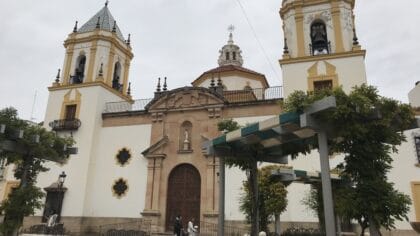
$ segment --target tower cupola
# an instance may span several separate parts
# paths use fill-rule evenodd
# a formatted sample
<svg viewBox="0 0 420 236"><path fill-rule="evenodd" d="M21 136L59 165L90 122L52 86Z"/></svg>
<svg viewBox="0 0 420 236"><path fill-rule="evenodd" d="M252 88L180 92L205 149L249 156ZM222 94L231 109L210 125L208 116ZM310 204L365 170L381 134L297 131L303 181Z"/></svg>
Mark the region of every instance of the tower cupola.
<svg viewBox="0 0 420 236"><path fill-rule="evenodd" d="M325 89L332 89L341 86L345 92L349 92L354 86L358 86L367 82L366 77L366 71L364 62L365 52L360 44L356 33L354 9L356 0L283 0L280 14L283 23L284 39L284 48L282 58L280 64L282 68L283 90L285 98L297 90L312 92Z"/></svg>
<svg viewBox="0 0 420 236"><path fill-rule="evenodd" d="M132 49L130 45L130 35L126 41L116 21L109 10L108 0L101 9L85 23L79 29L76 23L72 31L64 43L66 50L66 54L60 83L54 83L54 87L79 86L87 87L86 83L92 86L100 85L124 97L128 97L128 76L130 64L133 57Z"/></svg>
<svg viewBox="0 0 420 236"><path fill-rule="evenodd" d="M234 26L232 25L228 27L229 31L229 39L227 44L223 46L221 50L220 51L219 50L220 54L218 61L219 66L232 65L238 66L242 66L243 65L243 61L241 53L240 47L235 44L234 45L233 36Z"/></svg>
<svg viewBox="0 0 420 236"><path fill-rule="evenodd" d="M104 7L92 17L83 25L82 25L78 31L80 33L93 32L98 29L110 32L115 32L117 36L120 40L125 41L124 37L114 18L109 10L107 2Z"/></svg>

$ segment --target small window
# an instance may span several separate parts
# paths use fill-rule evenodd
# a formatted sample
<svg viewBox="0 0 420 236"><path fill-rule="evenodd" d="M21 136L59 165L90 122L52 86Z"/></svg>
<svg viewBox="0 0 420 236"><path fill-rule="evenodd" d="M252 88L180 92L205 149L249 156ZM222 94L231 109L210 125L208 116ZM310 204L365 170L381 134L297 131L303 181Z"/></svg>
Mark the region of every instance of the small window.
<svg viewBox="0 0 420 236"><path fill-rule="evenodd" d="M229 52L226 52L226 60L230 60L230 57Z"/></svg>
<svg viewBox="0 0 420 236"><path fill-rule="evenodd" d="M128 186L127 181L122 178L119 178L119 179L115 181L112 187L112 189L113 195L117 197L117 198L121 198L126 195L128 190Z"/></svg>
<svg viewBox="0 0 420 236"><path fill-rule="evenodd" d="M76 113L77 105L73 104L75 105L68 105L66 106L65 117L66 120L74 120L76 117Z"/></svg>
<svg viewBox="0 0 420 236"><path fill-rule="evenodd" d="M236 52L232 52L233 61L234 60L236 60Z"/></svg>
<svg viewBox="0 0 420 236"><path fill-rule="evenodd" d="M127 148L123 148L117 153L116 158L118 163L122 166L123 166L128 163L131 158L131 154L129 150Z"/></svg>
<svg viewBox="0 0 420 236"><path fill-rule="evenodd" d="M416 152L419 164L420 162L420 136L414 138L415 142Z"/></svg>
<svg viewBox="0 0 420 236"><path fill-rule="evenodd" d="M332 90L331 89L333 88L332 81L333 80L325 80L323 81L315 81L314 84L314 91L318 91L328 89Z"/></svg>

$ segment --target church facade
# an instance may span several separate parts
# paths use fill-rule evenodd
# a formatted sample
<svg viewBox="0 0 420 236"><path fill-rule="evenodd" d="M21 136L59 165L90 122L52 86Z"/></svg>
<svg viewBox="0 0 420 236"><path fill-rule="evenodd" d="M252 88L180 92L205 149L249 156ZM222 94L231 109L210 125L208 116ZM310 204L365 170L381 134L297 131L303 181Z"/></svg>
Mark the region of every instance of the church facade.
<svg viewBox="0 0 420 236"><path fill-rule="evenodd" d="M284 41L284 51L280 63L283 73L283 87L271 87L263 74L244 67L241 48L235 44L231 31L228 41L220 51L217 67L204 72L196 78L191 78L191 86L169 89L165 78L159 79L154 98L133 100L129 80L130 62L134 55L131 48L130 36L124 37L106 5L80 28L76 25L65 41L65 54L63 68L49 90L49 96L44 126L55 131L60 135L74 137L79 154L73 156L63 165L48 163L49 171L39 175L37 185L46 191L45 207L24 221L27 226L44 222L51 212L60 212L66 228L73 232L96 231L99 225L124 222L140 218L150 220L153 232L171 232L175 216L179 214L185 219L195 218L198 225L202 222L217 223L219 197L218 182L218 157L204 155L201 150L202 143L218 136L217 123L224 119L234 119L243 125L264 120L282 112L281 101L296 89L311 92L321 89L342 86L346 92L353 87L367 82L364 60L366 52L362 48L357 38L353 12L355 0L283 0L280 15L283 21ZM239 210L238 199L245 174L232 167L226 174L226 220L245 220ZM316 218L302 205L301 200L309 187L293 183L289 188L289 208L280 218L286 222L317 222ZM420 199L416 183L420 180L415 161L420 154L415 151L419 129L408 133L409 139L403 148L402 154L415 158L406 161L413 174L408 177L396 185L416 200ZM315 153L289 162L294 168L310 171L319 171L319 160ZM17 184L10 169L5 177L2 197L6 197L11 188ZM56 185L57 177L63 170L67 175L65 188L58 189ZM417 202L410 213L410 221L420 220L420 207ZM398 227L409 230L410 226L406 221ZM330 158L332 167L342 159Z"/></svg>

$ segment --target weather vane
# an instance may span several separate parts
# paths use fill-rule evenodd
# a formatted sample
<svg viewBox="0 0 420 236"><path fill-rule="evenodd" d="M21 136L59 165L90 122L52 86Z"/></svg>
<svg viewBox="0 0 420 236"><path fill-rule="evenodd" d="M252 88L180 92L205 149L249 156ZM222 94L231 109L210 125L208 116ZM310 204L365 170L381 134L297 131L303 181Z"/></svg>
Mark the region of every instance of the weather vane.
<svg viewBox="0 0 420 236"><path fill-rule="evenodd" d="M235 26L231 24L230 26L229 24L228 31L231 33L233 33L234 29L235 31Z"/></svg>

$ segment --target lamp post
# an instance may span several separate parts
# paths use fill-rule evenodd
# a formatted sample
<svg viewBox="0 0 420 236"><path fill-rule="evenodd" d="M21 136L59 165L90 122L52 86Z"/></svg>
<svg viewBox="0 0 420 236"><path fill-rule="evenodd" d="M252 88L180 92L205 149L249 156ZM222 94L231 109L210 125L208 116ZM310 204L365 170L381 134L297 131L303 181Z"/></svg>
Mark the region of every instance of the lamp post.
<svg viewBox="0 0 420 236"><path fill-rule="evenodd" d="M65 180L66 176L67 176L64 171L59 175L58 182L58 210L57 208L58 217L57 221L60 222L61 216L62 206L62 202L64 197L64 193L63 188L62 190Z"/></svg>

